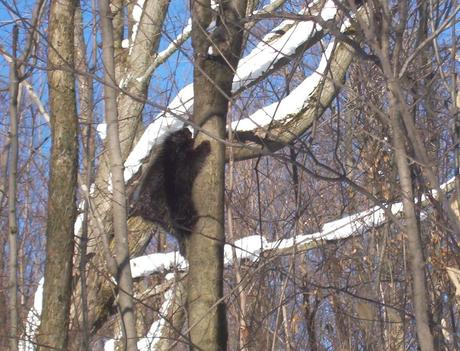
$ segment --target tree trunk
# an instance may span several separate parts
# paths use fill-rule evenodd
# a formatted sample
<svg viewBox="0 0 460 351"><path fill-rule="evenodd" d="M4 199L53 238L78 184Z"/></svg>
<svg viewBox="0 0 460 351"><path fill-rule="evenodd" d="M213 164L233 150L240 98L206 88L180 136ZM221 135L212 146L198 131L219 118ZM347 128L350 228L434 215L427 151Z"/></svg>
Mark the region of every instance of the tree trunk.
<svg viewBox="0 0 460 351"><path fill-rule="evenodd" d="M18 283L17 279L18 267L18 242L17 238L18 230L18 224L16 210L17 182L18 156L18 100L19 82L16 55L18 32L18 27L14 25L13 32L13 57L10 66L10 130L9 132L10 146L8 182L8 215L9 237L9 280L8 284L9 292L9 318L10 328L9 337L10 351L16 351L18 348L18 310L17 295Z"/></svg>
<svg viewBox="0 0 460 351"><path fill-rule="evenodd" d="M115 245L115 255L116 267L112 266L113 259L108 262L110 272L115 275L118 290L117 301L120 315L125 346L123 349L129 351L137 351L137 344L136 323L135 319L133 297L133 285L129 259L126 195L124 177L124 168L119 136L116 87L114 57L114 40L110 9L108 0L99 0L103 44L103 61L105 70L104 79L105 113L105 117L107 124L107 135L109 151L112 189L112 214Z"/></svg>
<svg viewBox="0 0 460 351"><path fill-rule="evenodd" d="M119 126L118 126L121 151L124 160L131 150L135 140L135 136L141 131L142 113L149 83L153 70L149 71L150 66L154 60L160 39L165 16L168 9L169 1L165 0L148 1L143 5L144 12L138 32L139 36L129 56L128 49L124 49L123 58L115 56L116 75L124 71L124 83L123 92L118 95L117 105ZM100 237L103 232L99 230L96 217L102 220L104 227L104 232L112 233L111 212L109 197L107 190L107 180L110 175L108 153L103 153L99 160L97 172L95 179L94 193L91 197L91 207L88 226L88 256L94 256L90 265L94 265L101 269L105 266L105 256L98 250L94 250L100 243ZM88 323L91 335L96 332L113 312L113 304L112 283L108 281L104 275L100 275L97 270L88 270L87 275L88 289ZM154 225L139 217L128 219L129 237L129 251L132 256L140 255L152 236ZM82 311L76 308L72 314L76 320L82 320ZM81 294L80 287L77 287L76 295ZM117 53L116 44L119 40L115 38L115 50ZM114 25L118 26L118 16ZM107 141L104 148L109 149ZM93 52L97 51L93 47ZM92 66L96 66L95 61Z"/></svg>
<svg viewBox="0 0 460 351"><path fill-rule="evenodd" d="M207 159L201 172L197 177L193 189L192 195L199 219L186 245L186 249L189 267L187 294L187 306L191 344L191 349L208 350L227 350L227 334L225 306L222 300L223 294L223 251L225 240L224 230L225 146L213 137L225 139L226 117L233 78L233 70L238 61L241 49L242 33L239 21L246 11L246 0L220 2L220 16L213 34L208 34L207 29L212 21L211 1L193 2L192 13L192 42L195 60L194 75L194 121L208 133L198 133L195 143L200 144L204 139L211 143L211 152ZM211 41L216 45L212 46Z"/></svg>
<svg viewBox="0 0 460 351"><path fill-rule="evenodd" d="M81 175L81 182L89 190L94 180L95 140L92 130L93 116L93 85L91 76L81 74L77 76L79 95L79 106L81 126L80 127L80 133L82 144L82 157L83 171ZM74 301L74 303L81 312L82 317L80 329L80 333L72 333L73 343L78 343L82 351L89 351L90 335L90 330L88 314L87 268L88 228L90 205L87 197L84 195L83 206L83 217L81 233L79 243L77 241L79 257L80 258L74 261L79 263L80 285L81 292L80 301ZM75 30L74 34L75 46L75 65L78 72L89 72L87 61L87 48L84 37L82 11L80 1L77 1L75 15Z"/></svg>
<svg viewBox="0 0 460 351"><path fill-rule="evenodd" d="M404 215L406 223L405 227L406 231L408 246L408 253L409 267L412 278L412 295L414 306L414 311L416 322L416 330L419 346L422 351L434 351L433 337L429 323L430 319L428 309L430 305L427 296L427 288L425 280L425 266L423 254L423 249L417 222L412 186L412 181L409 166L407 160L404 136L398 112L392 115L393 142L395 150L395 157L401 186Z"/></svg>
<svg viewBox="0 0 460 351"><path fill-rule="evenodd" d="M46 260L42 321L38 338L39 350L65 350L67 346L71 289L72 267L72 260L74 245L74 224L76 216L76 194L77 178L78 144L77 140L78 126L73 68L74 56L74 20L75 2L66 0L52 2L49 20L49 31L48 72L51 118L52 142L48 205Z"/></svg>

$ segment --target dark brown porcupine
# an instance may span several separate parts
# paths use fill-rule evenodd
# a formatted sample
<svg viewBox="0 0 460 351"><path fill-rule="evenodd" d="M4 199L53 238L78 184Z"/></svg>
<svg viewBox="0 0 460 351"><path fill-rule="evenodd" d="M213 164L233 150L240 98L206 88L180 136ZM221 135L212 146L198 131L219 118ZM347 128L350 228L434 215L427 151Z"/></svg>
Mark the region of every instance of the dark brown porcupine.
<svg viewBox="0 0 460 351"><path fill-rule="evenodd" d="M190 233L198 218L192 199L192 185L210 151L210 141L204 141L194 149L193 146L194 140L191 133L186 127L169 135L164 142L157 158L153 161L145 180L139 192L137 202L131 205L130 216L138 216L162 226L164 230L174 235L178 240L181 254L185 256L185 248L184 239Z"/></svg>

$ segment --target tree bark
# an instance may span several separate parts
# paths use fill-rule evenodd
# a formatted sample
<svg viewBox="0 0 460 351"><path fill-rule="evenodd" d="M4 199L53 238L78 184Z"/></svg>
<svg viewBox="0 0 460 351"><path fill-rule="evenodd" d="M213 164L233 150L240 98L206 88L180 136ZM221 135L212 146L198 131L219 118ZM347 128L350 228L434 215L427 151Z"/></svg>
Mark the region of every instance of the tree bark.
<svg viewBox="0 0 460 351"><path fill-rule="evenodd" d="M119 94L117 103L119 127L119 138L121 146L121 152L124 160L132 149L136 136L141 131L142 111L145 105L148 84L153 71L149 69L149 65L153 63L160 39L160 35L169 3L168 0L146 1L143 8L144 13L138 28L138 36L130 54L128 54L128 49L121 49L127 57L124 61L115 56L116 73L123 72L123 92ZM88 255L94 256L90 263L102 268L104 264L104 258L100 250L94 250L100 243L100 232L94 216L99 215L103 222L105 231L111 232L112 228L110 202L106 199L110 196L107 192L107 180L110 175L109 158L103 154L100 160L95 181L95 191L91 198L92 211L88 227ZM92 335L98 330L112 313L113 300L111 283L102 275L95 270L89 270L87 279L88 283L88 322ZM129 237L129 250L132 257L141 254L152 236L154 225L141 219L140 217L128 219ZM73 314L78 321L82 319L81 310L75 309ZM109 149L107 141L104 148ZM77 289L77 294L82 293Z"/></svg>
<svg viewBox="0 0 460 351"><path fill-rule="evenodd" d="M86 188L88 192L93 182L95 151L95 144L94 135L92 131L93 115L93 84L91 76L81 74L77 76L79 95L79 107L81 124L80 131L82 146L82 156L83 171L81 177L81 182ZM77 243L79 256L79 260L74 260L79 263L80 282L80 301L75 301L75 304L81 312L82 317L81 326L81 338L73 333L73 344L78 343L83 351L89 351L90 335L90 330L88 314L87 270L88 225L89 217L89 202L86 196L83 202L83 219L80 239ZM75 30L74 34L75 46L75 65L78 72L89 72L86 55L87 49L84 38L82 13L80 1L77 1L75 15Z"/></svg>
<svg viewBox="0 0 460 351"><path fill-rule="evenodd" d="M18 269L18 244L17 240L18 228L16 209L17 183L18 159L18 102L19 82L16 58L18 31L18 27L14 25L13 32L13 57L10 66L10 126L9 135L10 145L8 183L8 215L9 237L9 279L8 283L9 293L9 313L10 333L9 337L10 351L14 351L18 349L18 310L17 295L18 283L17 279Z"/></svg>
<svg viewBox="0 0 460 351"><path fill-rule="evenodd" d="M224 145L211 137L225 138L226 117L235 67L240 56L242 36L242 31L238 23L246 11L246 0L236 0L220 3L220 13L214 33L219 32L219 38L209 39L214 35L207 32L212 19L211 1L195 1L192 5L192 42L195 62L194 69L194 122L206 130L209 134L197 133L196 146L205 140L211 143L211 152L193 186L192 196L199 218L191 235L186 242L186 249L189 266L187 293L187 306L191 344L189 348L200 350L227 350L227 332L225 306L222 300L223 294L223 251L225 240L224 227L225 149ZM212 46L212 56L209 54Z"/></svg>
<svg viewBox="0 0 460 351"><path fill-rule="evenodd" d="M340 89L346 71L355 53L347 44L340 42L332 54L330 69L321 86L315 93L305 111L289 121L287 125L277 126L271 125L270 134L263 138L257 137L259 130L249 133L239 133L235 139L245 142L251 148L236 148L234 152L237 160L250 158L271 153L287 144L310 127L315 119L322 114ZM139 118L144 104L142 100L149 79L151 65L146 71L152 52L148 50L156 47L157 38L155 28L149 22L162 23L168 0L163 0L155 6L148 1L144 7L145 14L142 18L141 22L147 17L146 25L140 27L143 35L138 38L147 38L147 34L151 33L151 40L142 40L138 45L133 47L133 53L128 56L126 65L133 67L130 71L135 76L123 81L127 84L123 89L125 93L120 94L118 100L118 109L119 125L122 153L128 152L134 141L134 137L138 122L133 121ZM113 297L110 282L96 270L88 270L88 294L89 324L92 335L96 332L113 312ZM104 223L104 231L112 232L112 226L109 219L110 215L110 205L106 200L109 195L106 190L109 174L107 158L103 156L99 165L94 197L92 197L92 209L96 209ZM132 257L140 254L151 238L154 226L138 217L128 218L129 238L129 250ZM90 221L88 255L95 255L91 263L102 268L104 259L99 251L91 251L100 245L97 238L99 234L93 212ZM81 320L81 310L76 308L73 315L77 314L77 318ZM152 150L153 157L162 145ZM139 56L142 52L147 56ZM77 295L82 293L77 289ZM216 85L210 84L211 89Z"/></svg>
<svg viewBox="0 0 460 351"><path fill-rule="evenodd" d="M116 273L114 267L108 267L113 275L114 272L118 290L117 302L121 319L123 336L126 347L124 349L130 351L137 351L137 337L133 298L133 285L129 259L127 216L126 195L124 177L124 168L119 136L117 105L116 81L115 77L113 28L108 0L99 0L103 45L103 60L105 72L104 77L105 117L107 124L107 134L109 151L112 189L112 219L115 242Z"/></svg>
<svg viewBox="0 0 460 351"><path fill-rule="evenodd" d="M406 226L405 224L408 247L408 254L409 266L412 278L412 295L414 306L414 311L416 322L416 330L419 346L422 351L434 351L434 346L433 337L429 323L429 303L427 295L427 288L425 278L425 264L423 254L423 249L417 222L412 185L412 181L406 153L403 130L400 121L399 115L396 111L392 117L393 142L395 150L395 158L399 175L402 194L402 199Z"/></svg>
<svg viewBox="0 0 460 351"><path fill-rule="evenodd" d="M38 338L39 350L63 350L67 349L70 302L71 296L72 261L74 245L74 224L76 216L76 194L77 178L78 144L77 140L78 124L73 70L74 66L74 20L75 2L71 0L52 1L49 19L49 34L48 71L51 117L52 144L48 204L46 260L42 321Z"/></svg>

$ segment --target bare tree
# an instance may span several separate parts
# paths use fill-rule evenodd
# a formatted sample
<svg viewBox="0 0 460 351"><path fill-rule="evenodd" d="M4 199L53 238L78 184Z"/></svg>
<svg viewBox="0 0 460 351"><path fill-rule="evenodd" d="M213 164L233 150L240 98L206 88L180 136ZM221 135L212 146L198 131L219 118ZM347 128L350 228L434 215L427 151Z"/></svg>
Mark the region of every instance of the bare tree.
<svg viewBox="0 0 460 351"><path fill-rule="evenodd" d="M161 1L127 3L119 0L102 3L106 13L99 13L85 1L75 24L78 62L67 61L66 71L77 74L83 146L89 151L86 123L97 124L103 114L110 130L105 140L102 122L95 152L80 152L85 174L93 161L96 170L81 177L82 213L75 222L74 298L70 313L72 336L68 350L128 347L135 349L275 349L400 350L413 348L451 350L458 348L458 305L445 268L458 266L458 223L451 178L454 174L453 110L455 69L454 53L459 44L454 29L460 7L453 2L367 1L315 1L304 4L279 1L260 4L252 1L192 2L191 6ZM192 181L174 185L176 191L192 183L192 200L170 199L159 212L167 214L187 202L191 234L185 238L185 259L172 251L176 241L161 231L175 230L175 225L153 222L126 209L165 195L164 190L143 193L148 184L162 183L162 167L184 149L168 154L163 141L185 126L194 130L193 148L187 155L210 146L210 152L194 170ZM46 138L48 126L36 123L31 127L20 120L19 139L32 129L39 131L20 145L29 145L36 155L30 157L27 147L20 149L19 168L25 180L32 179L36 161L47 163L48 147L35 149ZM20 227L34 210L34 197L38 190L19 184L17 210ZM21 115L29 119L40 106L40 70L31 70L25 79L38 93L26 100ZM46 313L36 302L27 319L25 338L35 341L37 315ZM22 250L40 250L40 244L24 244L22 230L18 240ZM26 272L41 256L37 254L21 260ZM84 49L83 38L93 37L93 45ZM39 226L23 229L29 238ZM34 69L44 60L39 49ZM104 33L96 34L99 20ZM20 167L30 159L32 168ZM48 96L44 95L42 105L46 109ZM28 283L19 280L19 291Z"/></svg>

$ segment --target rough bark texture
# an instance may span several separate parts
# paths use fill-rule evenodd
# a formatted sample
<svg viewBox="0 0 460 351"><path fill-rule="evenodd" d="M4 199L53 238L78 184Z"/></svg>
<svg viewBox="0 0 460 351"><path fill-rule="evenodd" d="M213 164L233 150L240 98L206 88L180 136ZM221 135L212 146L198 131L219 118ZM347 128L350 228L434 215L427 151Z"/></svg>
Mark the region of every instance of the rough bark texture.
<svg viewBox="0 0 460 351"><path fill-rule="evenodd" d="M39 350L65 350L67 346L70 302L71 294L72 260L74 241L74 225L76 214L77 158L78 154L77 131L77 118L73 68L74 55L74 18L75 4L73 0L52 1L49 22L49 32L48 71L51 118L52 142L47 228L46 261L42 320L38 338Z"/></svg>
<svg viewBox="0 0 460 351"><path fill-rule="evenodd" d="M196 139L196 146L207 139L211 144L211 152L195 182L192 195L199 217L192 234L186 244L189 267L187 294L187 304L191 349L210 350L227 350L227 335L225 306L221 299L223 295L223 249L225 241L224 228L224 185L225 149L224 145L205 134L199 133ZM246 13L246 0L237 1L220 2L220 13L214 33L218 33L220 37L214 37L213 56L208 55L211 42L207 29L212 19L210 1L196 1L192 3L192 42L195 62L194 73L194 89L195 93L194 108L194 121L212 135L224 139L227 112L233 77L232 67L235 67L240 55L242 31L238 21Z"/></svg>

